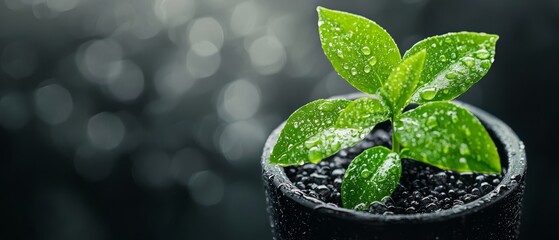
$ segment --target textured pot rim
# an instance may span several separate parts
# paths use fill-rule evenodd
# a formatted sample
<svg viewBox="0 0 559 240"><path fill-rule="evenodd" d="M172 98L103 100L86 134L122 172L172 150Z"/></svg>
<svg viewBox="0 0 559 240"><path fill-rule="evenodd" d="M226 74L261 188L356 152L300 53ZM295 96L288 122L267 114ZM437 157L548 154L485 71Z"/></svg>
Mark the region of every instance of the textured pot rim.
<svg viewBox="0 0 559 240"><path fill-rule="evenodd" d="M270 154L285 123L280 124L269 136L264 147L261 163L263 170L264 178L268 181L273 181L273 186L280 189L283 195L289 198L298 204L315 211L315 212L327 215L331 217L374 224L400 223L411 222L431 222L442 221L458 217L480 211L497 202L512 193L515 189L520 187L520 184L512 184L513 176L518 183L524 179L527 167L524 144L509 126L494 116L478 108L468 104L457 101L453 102L467 108L483 122L487 129L494 133L497 146L501 145L508 161L508 170L504 176L501 184L506 185L508 189L499 191L495 190L471 202L458 207L437 212L431 213L402 214L386 215L373 214L329 205L315 198L308 196L298 189L287 177L282 167L275 165L269 164L269 160ZM365 94L358 93L331 97L334 98L354 99L356 98L366 96ZM490 196L491 193L496 193L496 196Z"/></svg>

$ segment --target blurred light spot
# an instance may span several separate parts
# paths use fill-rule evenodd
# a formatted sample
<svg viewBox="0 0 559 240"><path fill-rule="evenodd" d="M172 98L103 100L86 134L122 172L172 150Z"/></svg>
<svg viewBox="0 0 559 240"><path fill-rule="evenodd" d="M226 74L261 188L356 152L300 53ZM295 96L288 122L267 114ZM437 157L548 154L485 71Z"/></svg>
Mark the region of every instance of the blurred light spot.
<svg viewBox="0 0 559 240"><path fill-rule="evenodd" d="M171 182L170 169L170 158L168 154L162 151L156 150L149 150L146 152L141 152L134 160L134 176L137 181L141 184L147 186L156 188L169 186Z"/></svg>
<svg viewBox="0 0 559 240"><path fill-rule="evenodd" d="M263 145L266 135L264 129L259 122L251 121L240 121L227 125L221 134L219 140L219 147L224 156L232 163L238 165L242 165L246 163L256 163Z"/></svg>
<svg viewBox="0 0 559 240"><path fill-rule="evenodd" d="M183 20L187 20L191 18L195 14L196 8L196 0L156 0L153 6L155 14L160 21L168 25L170 25L175 22L179 19Z"/></svg>
<svg viewBox="0 0 559 240"><path fill-rule="evenodd" d="M13 78L17 79L27 77L31 75L35 70L37 63L37 59L36 54L31 45L20 42L15 42L10 44L5 47L2 53L1 60L1 66L4 72Z"/></svg>
<svg viewBox="0 0 559 240"><path fill-rule="evenodd" d="M124 101L134 100L143 92L144 88L144 77L141 69L134 63L130 61L126 60L121 62L115 65L121 68L118 75L110 79L108 83L108 88L110 92L113 96L119 100Z"/></svg>
<svg viewBox="0 0 559 240"><path fill-rule="evenodd" d="M26 124L29 119L29 113L25 103L25 98L19 93L14 91L8 93L0 98L0 125L7 129L14 130L18 129L22 127Z"/></svg>
<svg viewBox="0 0 559 240"><path fill-rule="evenodd" d="M101 83L105 83L110 79L116 78L120 73L122 66L122 49L118 43L110 39L105 39L101 40L94 40L83 44L77 54L78 65L81 73L93 82Z"/></svg>
<svg viewBox="0 0 559 240"><path fill-rule="evenodd" d="M60 85L56 84L51 84L40 88L35 91L34 98L37 114L40 119L52 125L56 125L66 121L72 112L73 108L73 102L72 97L70 93L67 89Z"/></svg>
<svg viewBox="0 0 559 240"><path fill-rule="evenodd" d="M285 51L283 46L276 37L269 35L257 39L251 44L248 50L252 63L256 69L256 70L265 75L272 74L279 72L283 67L285 63Z"/></svg>
<svg viewBox="0 0 559 240"><path fill-rule="evenodd" d="M192 199L200 205L209 206L217 204L222 200L224 193L224 184L222 178L213 172L208 170L199 172L193 175L189 181L188 185Z"/></svg>
<svg viewBox="0 0 559 240"><path fill-rule="evenodd" d="M237 5L234 9L231 18L230 22L231 28L234 33L239 36L244 36L249 34L253 32L257 26L259 15L260 9L251 1L247 1Z"/></svg>
<svg viewBox="0 0 559 240"><path fill-rule="evenodd" d="M189 76L185 68L181 65L174 62L172 62L161 67L157 72L155 76L154 82L156 91L160 96L171 97L179 96L185 92L189 89L194 85L195 81L191 76Z"/></svg>
<svg viewBox="0 0 559 240"><path fill-rule="evenodd" d="M197 53L200 56L206 57L209 56L216 54L218 51L219 50L215 45L208 41L203 41L193 44L192 47L193 51Z"/></svg>
<svg viewBox="0 0 559 240"><path fill-rule="evenodd" d="M105 112L102 112L90 118L88 122L87 131L90 142L96 147L100 149L110 150L116 148L122 141L124 137L126 132L125 127L123 123L118 116L116 116L113 114Z"/></svg>
<svg viewBox="0 0 559 240"><path fill-rule="evenodd" d="M223 30L221 24L215 19L211 17L203 17L205 18L200 18L195 21L190 28L189 38L191 45L195 45L195 44L200 42L207 41L213 44L217 49L221 49L224 39Z"/></svg>
<svg viewBox="0 0 559 240"><path fill-rule="evenodd" d="M171 167L172 174L176 181L186 186L194 173L207 169L207 164L205 156L197 150L189 148L186 148L181 150L174 154L172 158Z"/></svg>
<svg viewBox="0 0 559 240"><path fill-rule="evenodd" d="M218 51L215 55L205 56L201 56L191 49L187 52L186 61L186 66L191 75L197 78L205 78L214 75L218 70L221 63L221 57Z"/></svg>
<svg viewBox="0 0 559 240"><path fill-rule="evenodd" d="M32 5L32 11L35 18L40 19L51 19L57 17L59 14L59 12L55 11L48 6L46 0L36 0Z"/></svg>
<svg viewBox="0 0 559 240"><path fill-rule="evenodd" d="M134 35L135 36L139 39L147 39L155 37L161 30L162 28L161 24L155 19L153 19L153 16L138 16L136 17L135 17L132 23L131 30Z"/></svg>
<svg viewBox="0 0 559 240"><path fill-rule="evenodd" d="M221 117L225 119L240 120L251 118L258 110L260 103L260 92L257 86L246 80L241 79L230 83L225 87L220 100L218 108Z"/></svg>
<svg viewBox="0 0 559 240"><path fill-rule="evenodd" d="M114 163L115 157L113 153L109 151L100 151L88 145L79 148L76 152L74 159L74 165L76 170L81 176L89 181L96 182L104 179L109 176L112 170Z"/></svg>
<svg viewBox="0 0 559 240"><path fill-rule="evenodd" d="M305 26L301 26L299 23L305 20L298 19L297 15L288 14L274 19L268 24L268 28L280 41L283 45L288 46L295 41L295 33L304 29Z"/></svg>
<svg viewBox="0 0 559 240"><path fill-rule="evenodd" d="M75 8L78 4L80 0L46 0L46 3L49 8L54 11L59 12L63 12L71 10Z"/></svg>

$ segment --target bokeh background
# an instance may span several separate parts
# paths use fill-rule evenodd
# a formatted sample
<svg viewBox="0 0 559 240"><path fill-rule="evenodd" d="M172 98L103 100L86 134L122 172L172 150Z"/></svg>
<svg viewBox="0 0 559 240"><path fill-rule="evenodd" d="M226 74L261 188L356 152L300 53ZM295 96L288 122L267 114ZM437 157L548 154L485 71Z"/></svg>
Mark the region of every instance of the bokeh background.
<svg viewBox="0 0 559 240"><path fill-rule="evenodd" d="M489 74L460 99L485 109L508 123L526 143L529 162L528 184L523 214L522 239L542 239L555 232L558 213L559 162L551 149L556 147L558 113L556 93L559 83L557 71L559 64L559 0L357 0L351 1L329 0L0 0L0 207L0 239L271 239L258 161L267 134L293 111L308 101L355 91L334 73L320 47L315 9L317 5L358 13L375 20L389 31L403 50L426 36L461 30L482 31L499 34L496 60Z"/></svg>

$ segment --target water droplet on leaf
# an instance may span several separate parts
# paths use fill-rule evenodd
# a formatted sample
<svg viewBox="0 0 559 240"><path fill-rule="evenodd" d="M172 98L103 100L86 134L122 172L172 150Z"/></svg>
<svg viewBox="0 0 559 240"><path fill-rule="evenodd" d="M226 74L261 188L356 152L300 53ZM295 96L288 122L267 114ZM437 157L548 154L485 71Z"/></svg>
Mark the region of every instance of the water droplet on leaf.
<svg viewBox="0 0 559 240"><path fill-rule="evenodd" d="M428 118L426 123L429 128L433 128L437 126L438 124L437 120L435 116L431 116Z"/></svg>
<svg viewBox="0 0 559 240"><path fill-rule="evenodd" d="M354 66L351 70L351 74L354 76L358 73L356 68Z"/></svg>
<svg viewBox="0 0 559 240"><path fill-rule="evenodd" d="M361 49L361 50L364 55L370 55L371 53L371 51L369 47L365 46Z"/></svg>
<svg viewBox="0 0 559 240"><path fill-rule="evenodd" d="M372 173L370 173L372 172L366 169L364 169L361 173L361 177L363 178L367 178L371 176Z"/></svg>
<svg viewBox="0 0 559 240"><path fill-rule="evenodd" d="M466 66L471 67L473 67L475 64L475 59L471 57L464 57L462 60Z"/></svg>
<svg viewBox="0 0 559 240"><path fill-rule="evenodd" d="M460 144L460 146L459 151L461 155L469 155L470 153L470 151L468 145L464 143Z"/></svg>
<svg viewBox="0 0 559 240"><path fill-rule="evenodd" d="M348 68L349 70L349 64L348 63L344 63L343 66L343 68L347 70Z"/></svg>
<svg viewBox="0 0 559 240"><path fill-rule="evenodd" d="M458 75L458 74L452 71L451 71L447 73L446 73L445 77L449 79L455 79Z"/></svg>
<svg viewBox="0 0 559 240"><path fill-rule="evenodd" d="M338 57L342 58L343 59L344 58L343 51L340 49L338 49L337 52Z"/></svg>
<svg viewBox="0 0 559 240"><path fill-rule="evenodd" d="M424 87L426 88L422 88L419 92L420 97L425 100L431 100L435 97L437 93L437 89L434 87Z"/></svg>
<svg viewBox="0 0 559 240"><path fill-rule="evenodd" d="M369 60L369 65L374 66L377 62L377 58L374 56L372 56Z"/></svg>
<svg viewBox="0 0 559 240"><path fill-rule="evenodd" d="M481 59L487 59L490 55L488 51L484 49L481 49L479 50L475 53L476 57L480 58Z"/></svg>
<svg viewBox="0 0 559 240"><path fill-rule="evenodd" d="M370 73L371 69L371 66L367 65L365 65L364 70L365 73Z"/></svg>

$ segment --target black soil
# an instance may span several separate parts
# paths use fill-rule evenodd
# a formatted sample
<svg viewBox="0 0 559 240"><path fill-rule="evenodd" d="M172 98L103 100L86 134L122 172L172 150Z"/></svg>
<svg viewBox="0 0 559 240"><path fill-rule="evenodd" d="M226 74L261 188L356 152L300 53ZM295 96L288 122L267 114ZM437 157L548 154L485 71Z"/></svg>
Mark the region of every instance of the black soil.
<svg viewBox="0 0 559 240"><path fill-rule="evenodd" d="M436 168L413 160L403 159L402 163L403 167L401 180L399 185L392 195L379 202L375 202L369 206L368 211L377 214L406 214L434 212L455 207L473 201L490 192L500 184L503 174L496 175L469 173L460 173ZM366 149L376 146L385 146L390 148L391 142L391 132L386 130L391 127L385 125L373 130L364 140L353 147L341 150L333 156L323 160L317 164L307 164L300 166L285 167L285 171L289 179L303 192L324 202L333 204L342 207L340 193L341 184L346 170L352 159Z"/></svg>

